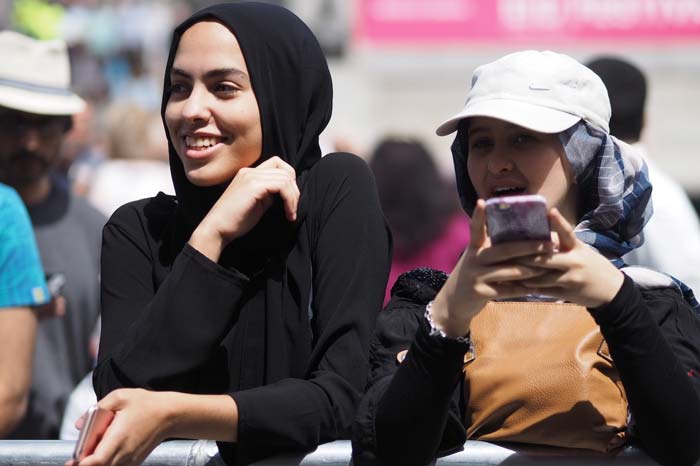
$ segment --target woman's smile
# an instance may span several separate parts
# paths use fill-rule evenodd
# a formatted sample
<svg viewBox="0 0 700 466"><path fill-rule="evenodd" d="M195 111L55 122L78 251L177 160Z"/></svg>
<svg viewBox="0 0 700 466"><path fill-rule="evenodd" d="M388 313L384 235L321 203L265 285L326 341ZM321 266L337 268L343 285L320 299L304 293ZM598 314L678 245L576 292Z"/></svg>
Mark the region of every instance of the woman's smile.
<svg viewBox="0 0 700 466"><path fill-rule="evenodd" d="M181 138L181 143L183 147L182 153L184 153L185 157L192 159L205 159L215 154L217 150L227 143L228 138L224 138L219 136L197 135L186 135Z"/></svg>

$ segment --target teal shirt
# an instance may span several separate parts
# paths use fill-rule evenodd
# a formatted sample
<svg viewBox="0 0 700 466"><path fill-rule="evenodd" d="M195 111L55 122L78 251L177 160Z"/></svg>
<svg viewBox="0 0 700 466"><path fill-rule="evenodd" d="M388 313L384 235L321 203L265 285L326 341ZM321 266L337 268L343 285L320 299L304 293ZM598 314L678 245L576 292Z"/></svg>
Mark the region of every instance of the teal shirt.
<svg viewBox="0 0 700 466"><path fill-rule="evenodd" d="M25 207L17 193L12 188L0 183L0 308L7 307L30 306L45 304L50 301L50 295L47 288L44 274L41 264L32 225Z"/></svg>

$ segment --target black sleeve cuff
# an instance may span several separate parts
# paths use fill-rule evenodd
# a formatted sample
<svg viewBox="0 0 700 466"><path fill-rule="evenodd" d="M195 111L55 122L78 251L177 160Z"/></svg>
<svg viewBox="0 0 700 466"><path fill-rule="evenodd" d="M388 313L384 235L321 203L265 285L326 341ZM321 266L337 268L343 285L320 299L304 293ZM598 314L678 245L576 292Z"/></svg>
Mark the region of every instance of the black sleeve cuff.
<svg viewBox="0 0 700 466"><path fill-rule="evenodd" d="M626 314L638 307L641 301L642 297L634 282L629 276L625 275L623 283L614 298L607 304L594 308L590 308L589 311L598 325L602 328L606 327L615 326L623 321Z"/></svg>
<svg viewBox="0 0 700 466"><path fill-rule="evenodd" d="M225 268L215 262L214 262L188 243L186 243L182 250L181 254L191 259L196 263L206 269L206 270L237 281L249 282L249 277L244 274L233 267Z"/></svg>

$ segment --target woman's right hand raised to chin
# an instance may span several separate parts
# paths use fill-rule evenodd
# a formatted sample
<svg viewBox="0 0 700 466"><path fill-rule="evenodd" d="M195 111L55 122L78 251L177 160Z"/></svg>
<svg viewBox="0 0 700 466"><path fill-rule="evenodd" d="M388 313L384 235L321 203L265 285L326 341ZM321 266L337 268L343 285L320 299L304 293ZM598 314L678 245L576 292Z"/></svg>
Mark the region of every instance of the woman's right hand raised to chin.
<svg viewBox="0 0 700 466"><path fill-rule="evenodd" d="M296 181L295 169L276 155L253 168L246 167L240 169L224 192L190 237L189 244L211 260L217 262L222 251L231 241L244 235L256 225L273 202L275 194L282 198L286 217L289 221L295 221L300 194Z"/></svg>
<svg viewBox="0 0 700 466"><path fill-rule="evenodd" d="M436 297L431 309L431 318L435 325L449 337L458 337L466 335L469 331L471 321L489 300L520 297L532 293L532 288L528 288L519 283L522 280L539 276L545 273L537 268L517 264L516 259L550 253L553 249L553 243L545 241L526 241L510 242L492 246L486 230L485 202L480 199L476 205L471 220L471 238L469 246L458 262L441 290Z"/></svg>

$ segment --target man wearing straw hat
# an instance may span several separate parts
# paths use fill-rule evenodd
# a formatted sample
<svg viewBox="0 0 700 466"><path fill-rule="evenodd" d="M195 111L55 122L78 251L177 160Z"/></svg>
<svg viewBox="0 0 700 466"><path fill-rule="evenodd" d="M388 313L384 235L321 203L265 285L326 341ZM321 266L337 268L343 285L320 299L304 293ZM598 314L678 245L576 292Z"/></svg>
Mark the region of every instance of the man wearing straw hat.
<svg viewBox="0 0 700 466"><path fill-rule="evenodd" d="M65 136L72 124L72 116L85 108L85 102L70 90L70 68L66 45L60 41L39 41L11 31L2 31L0 35L0 155L0 181L12 186L19 194L30 215L40 254L50 289L65 298L65 314L46 317L39 322L28 410L26 416L10 437L41 439L57 438L65 402L72 389L91 368L91 358L88 351L90 335L99 312L99 286L98 282L100 234L105 218L83 200L71 195L67 187L52 175L51 168L59 153Z"/></svg>

